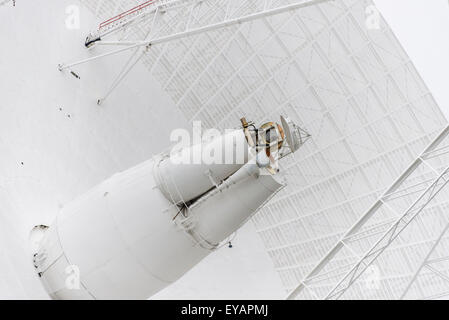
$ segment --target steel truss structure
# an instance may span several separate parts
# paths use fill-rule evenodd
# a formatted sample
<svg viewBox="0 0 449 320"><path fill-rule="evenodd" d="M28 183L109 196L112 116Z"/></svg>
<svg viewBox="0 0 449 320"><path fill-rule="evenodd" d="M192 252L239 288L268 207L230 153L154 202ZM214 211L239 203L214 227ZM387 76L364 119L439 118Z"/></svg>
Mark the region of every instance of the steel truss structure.
<svg viewBox="0 0 449 320"><path fill-rule="evenodd" d="M58 69L62 71L84 63L133 49L136 49L111 86L104 98L98 100L98 104L104 101L152 46L161 44L225 28L284 13L325 2L330 0L303 0L284 5L266 0L261 2L248 1L251 5L247 7L239 5L236 11L231 2L227 2L225 7L220 7L224 1L216 1L212 4L208 3L206 14L202 13L205 1L201 0L152 0L144 2L139 5L101 23L97 31L90 34L86 40L86 48L95 45L104 45L125 46L122 48L68 64L59 64ZM151 24L143 39L131 41L118 40L114 41L103 41L102 37L116 33L121 30L132 26L136 23ZM179 19L182 23L169 23L165 21L162 28L160 24L161 14L166 15L171 13L175 11L174 15L175 19ZM145 48L141 55L134 59L140 46ZM210 5L215 6L212 20L210 16ZM246 10L240 12L242 8Z"/></svg>
<svg viewBox="0 0 449 320"><path fill-rule="evenodd" d="M445 274L437 269L437 268L441 267L441 263L449 260L443 241L447 236L447 231L449 228L449 223L448 223L435 241L431 248L417 269L401 295L399 299L405 299L409 297L414 298L418 297L422 299L432 299L447 298L448 294L447 290L445 288L449 279ZM438 282L438 278L442 279L443 281L442 289L440 293L429 295L424 294L422 288L424 284L419 283L422 281L425 283L430 281L434 282ZM415 294L414 296L409 294L413 289L418 290L419 295ZM425 272L424 268L427 268L429 272ZM438 263L438 267L432 266ZM434 255L435 257L431 259Z"/></svg>
<svg viewBox="0 0 449 320"><path fill-rule="evenodd" d="M290 299L296 298L304 290L315 296L322 290L323 282L327 286L332 285L330 290L321 298L328 299L337 299L343 297L345 293L379 257L420 214L424 214L426 210L436 199L445 202L449 193L445 188L449 180L449 127L447 127L435 140L410 166L337 243L289 296ZM403 298L412 287L423 267L427 266L429 270L445 280L449 279L446 274L449 270L435 270L429 266L429 257L433 253L447 231L449 224L449 215L446 216L443 227L434 244L424 258L424 262L420 265L400 297ZM371 220L376 220L375 215L385 215L385 211L391 211L395 217L391 219L380 218L384 222L371 224ZM349 261L345 264L340 263L349 257L353 257L355 261ZM344 250L349 251L340 256L338 254ZM370 279L374 281L380 281L380 279ZM370 248L364 252L364 248Z"/></svg>
<svg viewBox="0 0 449 320"><path fill-rule="evenodd" d="M130 66L146 68L171 98L180 112L190 121L201 120L204 127L221 129L233 128L242 115L259 123L282 114L287 115L312 135L312 139L296 154L284 162L284 170L288 168L287 187L268 203L252 220L288 293L292 292L381 196L395 180L446 127L447 121L407 55L381 15L376 12L371 0L337 0L319 3L273 15L263 15L253 20L197 33L187 32L278 8L306 3L293 0L223 0L197 1L191 0L164 12L155 13L154 6L125 19L121 26L98 41L97 50L111 50L110 45L121 44L119 50L131 50L133 56L120 74L125 75ZM449 290L449 284L441 280L446 274L444 253L449 246L446 233L439 238L446 225L447 204L443 196L447 188L442 189L414 219L409 220L423 203L410 207L433 182L437 191L442 185L445 174L437 181L448 163L440 157L428 157L397 190L405 193L388 199L352 238L344 240L337 256L306 284L309 290L301 290L297 298L332 298L359 299L364 298L381 299L439 297ZM80 0L97 16L99 23L146 2L134 0ZM182 35L157 45L147 46L152 39L166 39L178 34ZM366 269L365 264L375 257L381 247L383 253ZM367 23L368 19L377 19L377 23ZM119 75L111 88L123 78ZM434 193L429 189L426 200ZM409 213L399 221L409 207ZM428 267L438 270L439 276Z"/></svg>

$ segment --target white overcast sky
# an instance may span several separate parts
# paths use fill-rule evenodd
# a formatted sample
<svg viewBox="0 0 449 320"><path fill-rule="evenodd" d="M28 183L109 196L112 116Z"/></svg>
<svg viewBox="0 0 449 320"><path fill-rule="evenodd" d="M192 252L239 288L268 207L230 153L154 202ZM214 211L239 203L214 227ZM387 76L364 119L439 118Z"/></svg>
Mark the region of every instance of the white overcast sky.
<svg viewBox="0 0 449 320"><path fill-rule="evenodd" d="M376 5L390 25L392 29L410 57L441 108L449 119L449 0L375 0Z"/></svg>

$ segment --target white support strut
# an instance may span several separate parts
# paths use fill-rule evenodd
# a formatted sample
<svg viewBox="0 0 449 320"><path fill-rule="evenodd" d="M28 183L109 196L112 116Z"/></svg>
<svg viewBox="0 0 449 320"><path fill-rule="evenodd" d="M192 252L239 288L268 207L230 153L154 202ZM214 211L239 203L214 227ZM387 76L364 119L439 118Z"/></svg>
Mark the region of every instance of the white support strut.
<svg viewBox="0 0 449 320"><path fill-rule="evenodd" d="M415 272L412 278L407 285L405 289L399 298L401 300L405 299L406 296L410 289L417 279L420 274L420 273L424 267L429 266L430 262L430 260L429 262L431 256L434 252L449 229L449 223L448 223L435 241L420 265Z"/></svg>
<svg viewBox="0 0 449 320"><path fill-rule="evenodd" d="M310 6L330 1L333 0L309 0L309 1L292 4L272 9L266 10L252 14L228 20L181 32L145 41L129 42L122 42L118 41L106 43L104 44L124 45L126 47L109 52L68 64L59 64L59 69L60 71L82 64L125 51L135 48L145 46L150 47L150 46L164 43L214 30L256 20L262 18L267 17Z"/></svg>
<svg viewBox="0 0 449 320"><path fill-rule="evenodd" d="M406 211L382 236L358 261L340 280L325 297L325 299L337 299L343 295L346 291L361 275L377 258L399 235L423 210L430 201L446 186L449 180L445 179L449 177L449 167L447 167L437 178ZM424 199L423 203L420 202Z"/></svg>
<svg viewBox="0 0 449 320"><path fill-rule="evenodd" d="M337 254L344 246L344 241L357 233L376 212L383 204L385 198L397 192L401 185L425 160L426 156L432 153L449 134L449 126L447 126L410 166L405 170L399 178L395 181L361 217L341 238L328 252L313 269L309 272L292 292L288 295L287 300L295 299L303 290L307 288L307 283L319 274ZM432 185L427 188L419 199L429 191L431 187L435 185L440 179L444 179L444 175L448 173L446 169ZM357 270L356 266L360 266L362 258L357 263L344 278L345 279L353 275L353 272ZM330 298L337 287L336 287L325 297ZM392 226L398 226L401 221L402 217ZM373 254L375 253L369 251L367 255ZM341 284L343 280L338 283L337 286ZM404 215L410 211L408 210ZM388 229L387 232L392 230Z"/></svg>

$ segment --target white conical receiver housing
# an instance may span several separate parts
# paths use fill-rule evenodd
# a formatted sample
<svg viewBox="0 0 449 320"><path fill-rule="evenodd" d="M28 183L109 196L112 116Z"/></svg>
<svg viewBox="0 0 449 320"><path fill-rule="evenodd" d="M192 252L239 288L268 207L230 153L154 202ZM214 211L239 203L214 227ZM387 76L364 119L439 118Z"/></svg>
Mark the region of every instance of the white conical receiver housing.
<svg viewBox="0 0 449 320"><path fill-rule="evenodd" d="M33 237L38 243L33 259L36 270L50 296L55 299L146 299L178 279L216 248L242 225L284 186L276 172L259 166L252 151L244 157L244 163L217 164L209 163L176 165L164 154L128 170L113 176L62 209L53 224L49 227L35 229L44 232L43 237ZM248 152L248 145L243 130L237 130L206 142L207 146L219 145L228 137L241 142ZM172 199L178 194L180 202Z"/></svg>
<svg viewBox="0 0 449 320"><path fill-rule="evenodd" d="M189 202L213 188L239 169L248 161L250 152L243 130L234 130L214 138L209 141L197 144L183 148L177 152L173 152L160 158L155 164L154 175L160 189L169 201L176 204Z"/></svg>

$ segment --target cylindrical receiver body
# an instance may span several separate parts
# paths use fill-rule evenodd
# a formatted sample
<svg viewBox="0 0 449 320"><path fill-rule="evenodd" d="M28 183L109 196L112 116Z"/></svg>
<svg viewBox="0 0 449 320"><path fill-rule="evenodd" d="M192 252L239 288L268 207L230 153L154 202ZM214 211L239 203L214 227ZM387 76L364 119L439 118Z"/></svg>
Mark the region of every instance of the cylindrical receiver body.
<svg viewBox="0 0 449 320"><path fill-rule="evenodd" d="M63 209L50 229L56 229L58 237L53 239L52 243L59 242L63 256L69 265L79 270L81 291L85 290L87 295L97 299L144 299L149 297L176 280L207 255L210 251L198 246L195 240L172 221L179 209L170 203L156 187L153 176L153 162L149 161L137 167L115 175ZM59 281L57 285L49 291L53 297L66 299L71 294L71 298L78 298L80 290L67 290L65 281ZM45 270L41 270L43 281L54 283L54 273L58 273L60 279L65 279L62 259L56 263L61 265L59 269L50 274ZM41 247L40 253L48 256L49 246ZM47 259L46 265L50 266L55 263L51 257Z"/></svg>
<svg viewBox="0 0 449 320"><path fill-rule="evenodd" d="M249 155L249 147L243 130L234 130L227 133L215 137L208 141L183 148L162 159L156 164L155 173L155 178L161 190L168 200L175 204L186 203L200 196L213 188L239 169L248 161Z"/></svg>
<svg viewBox="0 0 449 320"><path fill-rule="evenodd" d="M189 210L195 222L195 230L201 237L209 242L218 244L242 226L251 216L277 193L284 186L273 175L260 175L259 171L263 171L258 168L253 159L233 175L218 188L210 192L210 195L206 195L201 199Z"/></svg>
<svg viewBox="0 0 449 320"><path fill-rule="evenodd" d="M232 175L226 182L197 201L197 205L186 211L187 215L179 214L179 208L168 201L157 186L153 176L154 161L148 161L134 168L113 176L69 205L62 209L55 222L47 231L35 257L35 265L47 291L54 299L146 299L178 279L211 252L218 244L235 231L282 186L273 176L260 175L253 162L249 163Z"/></svg>

